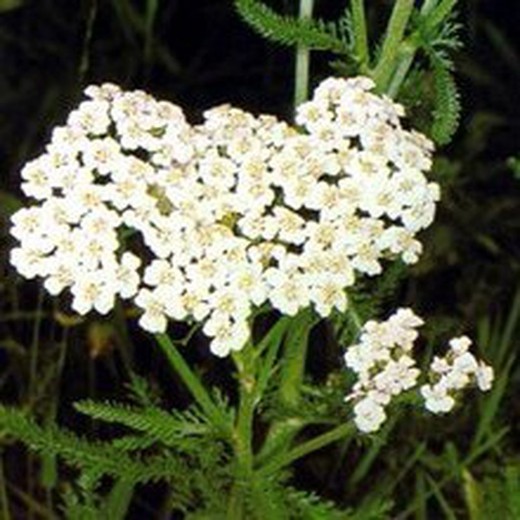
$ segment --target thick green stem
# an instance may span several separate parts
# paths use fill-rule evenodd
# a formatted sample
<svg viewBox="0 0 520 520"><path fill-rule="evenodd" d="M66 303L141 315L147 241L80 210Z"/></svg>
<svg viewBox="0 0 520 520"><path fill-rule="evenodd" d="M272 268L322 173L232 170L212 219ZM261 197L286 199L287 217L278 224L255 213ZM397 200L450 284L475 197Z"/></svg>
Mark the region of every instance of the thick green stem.
<svg viewBox="0 0 520 520"><path fill-rule="evenodd" d="M424 0L424 2L420 9L421 15L426 15L430 14L430 12L435 6L438 0Z"/></svg>
<svg viewBox="0 0 520 520"><path fill-rule="evenodd" d="M449 16L456 4L457 0L443 0L438 6L429 13L427 12L425 13L427 25L432 28L433 28L439 25Z"/></svg>
<svg viewBox="0 0 520 520"><path fill-rule="evenodd" d="M360 73L365 73L368 68L370 59L369 54L368 37L364 4L364 0L352 0L352 19L355 38L355 52L356 56L359 61Z"/></svg>
<svg viewBox="0 0 520 520"><path fill-rule="evenodd" d="M41 326L43 315L43 309L44 293L43 288L39 288L36 313L33 327L31 345L29 355L29 373L28 390L27 388L29 402L35 400L35 395L34 395L36 384L37 369L39 356Z"/></svg>
<svg viewBox="0 0 520 520"><path fill-rule="evenodd" d="M262 467L258 470L258 474L264 476L275 473L295 461L307 455L341 439L351 434L355 428L351 423L345 423L325 433L305 442L281 455L271 462Z"/></svg>
<svg viewBox="0 0 520 520"><path fill-rule="evenodd" d="M294 102L294 107L295 109L302 103L308 99L309 74L310 64L310 49L303 45L299 44L296 49L295 81ZM300 0L299 19L307 19L312 17L312 15L314 0Z"/></svg>
<svg viewBox="0 0 520 520"><path fill-rule="evenodd" d="M279 403L284 409L294 411L293 415L281 421L275 421L271 424L263 446L258 456L258 461L267 460L279 452L283 452L290 447L295 437L305 424L298 416L298 407L303 381L307 356L308 338L310 331L316 322L317 318L311 309L305 309L299 313L297 317L293 318L284 339L283 356L280 366L280 384L278 390Z"/></svg>
<svg viewBox="0 0 520 520"><path fill-rule="evenodd" d="M420 33L417 31L405 40L401 42L394 66L391 78L385 92L392 98L396 98L400 88L407 76L414 61L417 52L420 46ZM427 0L421 8L420 15L431 29L441 24L451 13L456 3L456 0L445 0L436 6L435 2Z"/></svg>
<svg viewBox="0 0 520 520"><path fill-rule="evenodd" d="M158 334L156 337L158 343L175 372L179 375L192 395L207 415L220 430L227 432L229 428L226 418L212 400L204 386L199 379L186 362L167 334Z"/></svg>
<svg viewBox="0 0 520 520"><path fill-rule="evenodd" d="M279 392L280 401L285 407L296 409L298 405L304 373L307 354L308 338L309 333L316 321L316 317L311 309L305 309L295 318L286 336L285 340L281 378Z"/></svg>
<svg viewBox="0 0 520 520"><path fill-rule="evenodd" d="M363 324L360 317L355 308L350 302L347 311L351 322L358 333L362 330L363 326Z"/></svg>
<svg viewBox="0 0 520 520"><path fill-rule="evenodd" d="M252 484L253 468L253 423L256 398L255 357L253 357L252 344L249 343L242 351L233 355L233 359L237 368L237 375L239 384L240 398L237 420L233 434L233 441L235 457L235 468L234 483L228 507L228 518L235 520L247 518L246 499L249 490Z"/></svg>
<svg viewBox="0 0 520 520"><path fill-rule="evenodd" d="M388 87L386 92L389 97L394 99L396 98L400 88L406 77L413 63L417 47L409 43L404 43L396 66L394 74Z"/></svg>
<svg viewBox="0 0 520 520"><path fill-rule="evenodd" d="M388 25L378 63L373 73L373 77L380 92L387 92L388 84L394 73L396 64L396 60L403 40L408 23L414 7L414 0L396 0Z"/></svg>

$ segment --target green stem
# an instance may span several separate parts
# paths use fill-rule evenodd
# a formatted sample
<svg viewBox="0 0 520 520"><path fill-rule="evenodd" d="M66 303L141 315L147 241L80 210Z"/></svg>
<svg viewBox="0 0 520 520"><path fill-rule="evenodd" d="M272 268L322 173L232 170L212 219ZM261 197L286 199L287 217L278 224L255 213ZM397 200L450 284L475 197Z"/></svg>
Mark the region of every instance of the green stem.
<svg viewBox="0 0 520 520"><path fill-rule="evenodd" d="M253 469L253 423L256 398L255 359L253 355L253 345L249 342L242 351L233 354L233 359L237 368L240 398L237 420L233 434L233 438L235 457L235 476L228 509L228 519L238 519L247 518L246 505L245 500L252 483Z"/></svg>
<svg viewBox="0 0 520 520"><path fill-rule="evenodd" d="M421 39L419 31L417 31L401 43L392 75L386 91L389 97L396 98L400 88L406 77L413 63L417 51L420 46ZM448 17L456 3L456 0L445 0L436 6L434 1L426 0L420 11L420 15L424 19L430 30L439 25Z"/></svg>
<svg viewBox="0 0 520 520"><path fill-rule="evenodd" d="M90 57L94 25L98 12L98 0L90 0L90 3L88 11L85 30L85 34L83 40L83 44L78 71L78 84L81 86L89 70L90 64Z"/></svg>
<svg viewBox="0 0 520 520"><path fill-rule="evenodd" d="M284 337L291 324L290 316L282 316L264 337L259 344L255 346L255 356L260 359L256 387L256 399L259 401L268 385L274 371L277 358Z"/></svg>
<svg viewBox="0 0 520 520"><path fill-rule="evenodd" d="M363 324L360 317L355 308L350 302L347 311L350 319L355 328L358 333L362 330L363 326Z"/></svg>
<svg viewBox="0 0 520 520"><path fill-rule="evenodd" d="M156 337L158 343L173 369L179 375L194 398L201 407L218 428L225 432L229 430L226 418L212 400L207 391L197 376L191 369L167 334L158 334Z"/></svg>
<svg viewBox="0 0 520 520"><path fill-rule="evenodd" d="M355 428L350 422L339 426L331 430L308 441L303 443L282 455L259 469L257 474L264 476L275 473L295 461L309 454L341 439L347 436L353 432Z"/></svg>
<svg viewBox="0 0 520 520"><path fill-rule="evenodd" d="M298 44L296 50L295 80L294 103L294 107L295 109L302 103L308 99L309 74L310 64L310 49L304 45ZM312 17L312 15L314 0L300 0L299 19L307 19Z"/></svg>
<svg viewBox="0 0 520 520"><path fill-rule="evenodd" d="M452 12L457 0L444 0L430 13L427 12L427 16L426 20L428 27L433 28L441 24L449 15Z"/></svg>
<svg viewBox="0 0 520 520"><path fill-rule="evenodd" d="M424 0L424 2L420 10L421 14L422 15L426 15L430 14L430 12L435 6L438 1L439 0Z"/></svg>
<svg viewBox="0 0 520 520"><path fill-rule="evenodd" d="M308 335L316 321L316 317L311 309L305 309L292 319L284 339L283 352L283 357L279 365L281 372L279 379L278 398L282 408L296 412L283 420L276 420L271 424L263 446L259 454L259 460L269 459L274 454L287 450L291 445L295 437L304 425L300 418L296 416L303 382L308 346Z"/></svg>
<svg viewBox="0 0 520 520"><path fill-rule="evenodd" d="M307 354L308 340L308 336L311 329L316 322L316 317L311 309L305 309L299 313L293 321L285 339L283 363L281 367L282 372L280 382L279 394L281 403L288 408L297 408L300 397L301 388L303 381Z"/></svg>
<svg viewBox="0 0 520 520"><path fill-rule="evenodd" d="M352 19L355 38L355 54L360 63L360 73L365 73L369 65L369 56L368 35L367 31L365 9L364 4L364 0L352 0Z"/></svg>
<svg viewBox="0 0 520 520"><path fill-rule="evenodd" d="M373 77L380 92L386 92L390 80L395 70L395 63L414 5L414 0L396 0L387 28L384 41L378 63L373 73Z"/></svg>
<svg viewBox="0 0 520 520"><path fill-rule="evenodd" d="M28 393L29 401L36 398L32 395L35 390L38 360L40 338L41 324L43 316L43 307L44 293L43 288L40 288L38 294L37 307L35 313L36 315L34 321L32 338L30 350L29 369Z"/></svg>
<svg viewBox="0 0 520 520"><path fill-rule="evenodd" d="M402 50L396 66L394 74L389 85L386 93L390 98L394 99L396 98L400 88L406 77L413 63L417 47L410 43L403 43Z"/></svg>
<svg viewBox="0 0 520 520"><path fill-rule="evenodd" d="M153 45L153 40L154 36L153 32L154 22L155 22L158 10L158 0L147 0L146 4L145 19L145 34L144 55L145 63L149 64L151 62Z"/></svg>

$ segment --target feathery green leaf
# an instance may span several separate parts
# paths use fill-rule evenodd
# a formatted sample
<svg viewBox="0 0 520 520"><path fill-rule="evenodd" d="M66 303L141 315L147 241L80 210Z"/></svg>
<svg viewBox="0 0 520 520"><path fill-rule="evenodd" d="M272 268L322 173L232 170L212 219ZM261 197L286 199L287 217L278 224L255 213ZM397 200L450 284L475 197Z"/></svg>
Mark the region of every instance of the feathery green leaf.
<svg viewBox="0 0 520 520"><path fill-rule="evenodd" d="M314 50L328 50L340 54L347 54L349 50L342 39L338 37L334 26L325 22L308 19L298 19L278 14L273 10L258 0L235 0L235 6L240 16L257 32L268 40L285 45L302 45Z"/></svg>

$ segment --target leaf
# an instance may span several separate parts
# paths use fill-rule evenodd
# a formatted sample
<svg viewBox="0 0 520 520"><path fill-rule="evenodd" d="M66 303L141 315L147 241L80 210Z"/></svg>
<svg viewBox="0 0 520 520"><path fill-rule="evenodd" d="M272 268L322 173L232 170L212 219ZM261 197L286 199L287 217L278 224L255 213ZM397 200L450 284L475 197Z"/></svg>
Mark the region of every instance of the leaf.
<svg viewBox="0 0 520 520"><path fill-rule="evenodd" d="M129 507L133 492L134 486L133 482L124 478L121 478L114 484L103 505L103 516L108 519L122 519L126 518L126 514Z"/></svg>
<svg viewBox="0 0 520 520"><path fill-rule="evenodd" d="M311 49L322 50L330 50L339 54L346 54L350 51L343 41L335 35L336 31L323 22L309 19L298 19L278 14L258 0L235 0L235 6L239 14L254 30L267 39L285 45L302 45Z"/></svg>
<svg viewBox="0 0 520 520"><path fill-rule="evenodd" d="M437 144L442 145L448 144L452 139L458 127L459 123L461 109L460 98L455 81L451 72L442 61L433 56L430 56L434 78L435 94L435 108L433 116L433 121L431 129L431 136Z"/></svg>
<svg viewBox="0 0 520 520"><path fill-rule="evenodd" d="M200 414L191 409L184 412L169 413L158 408L150 407L142 408L124 404L107 402L101 403L89 400L74 403L77 410L93 418L102 420L106 422L120 424L145 434L168 446L176 446L180 438L187 436L200 436L208 433L209 427Z"/></svg>
<svg viewBox="0 0 520 520"><path fill-rule="evenodd" d="M469 471L464 469L463 473L464 491L464 495L469 514L470 520L484 520L484 517L482 513L482 489Z"/></svg>
<svg viewBox="0 0 520 520"><path fill-rule="evenodd" d="M70 465L81 469L83 473L91 476L90 481L95 482L103 475L131 480L135 483L170 479L179 475L179 482L183 483L180 476L187 471L186 465L179 459L172 459L172 457L150 457L146 460L138 457L132 457L123 451L119 450L109 443L97 442L91 442L55 425L43 428L19 410L4 407L0 407L0 428L16 439L21 441L34 451L48 456L55 455L60 457Z"/></svg>

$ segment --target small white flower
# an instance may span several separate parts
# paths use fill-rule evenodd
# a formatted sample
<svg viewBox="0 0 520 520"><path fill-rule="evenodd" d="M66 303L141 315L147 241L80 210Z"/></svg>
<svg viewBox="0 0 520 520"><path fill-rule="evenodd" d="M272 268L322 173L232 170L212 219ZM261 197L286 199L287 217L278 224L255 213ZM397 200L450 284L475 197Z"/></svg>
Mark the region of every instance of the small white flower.
<svg viewBox="0 0 520 520"><path fill-rule="evenodd" d="M73 296L72 308L81 315L86 315L90 310L95 310L101 314L106 314L113 308L115 297L115 288L110 278L101 270L78 273L77 271L74 283L71 288L71 292Z"/></svg>
<svg viewBox="0 0 520 520"><path fill-rule="evenodd" d="M365 398L358 402L354 407L354 421L359 430L365 433L371 433L377 431L379 429L386 419L386 414L383 407L374 400L369 398Z"/></svg>
<svg viewBox="0 0 520 520"><path fill-rule="evenodd" d="M115 276L117 291L122 298L127 299L132 298L138 291L141 279L138 270L141 264L141 260L135 255L129 252L125 252L121 257L120 262L115 271Z"/></svg>
<svg viewBox="0 0 520 520"><path fill-rule="evenodd" d="M494 371L492 367L488 365L481 361L476 371L476 380L478 388L482 391L488 391L492 388L492 384L494 380Z"/></svg>
<svg viewBox="0 0 520 520"><path fill-rule="evenodd" d="M472 342L467 336L463 336L455 338L450 340L449 344L452 351L456 356L461 356L468 352L469 347L471 346Z"/></svg>
<svg viewBox="0 0 520 520"><path fill-rule="evenodd" d="M135 298L135 302L144 312L139 320L139 324L146 330L153 333L164 333L167 327L166 306L160 297L152 291L148 289L141 289Z"/></svg>
<svg viewBox="0 0 520 520"><path fill-rule="evenodd" d="M423 385L420 391L425 400L425 407L430 411L437 414L442 413L446 413L452 410L455 405L455 400L447 392L443 385L438 384L434 386L428 385Z"/></svg>

